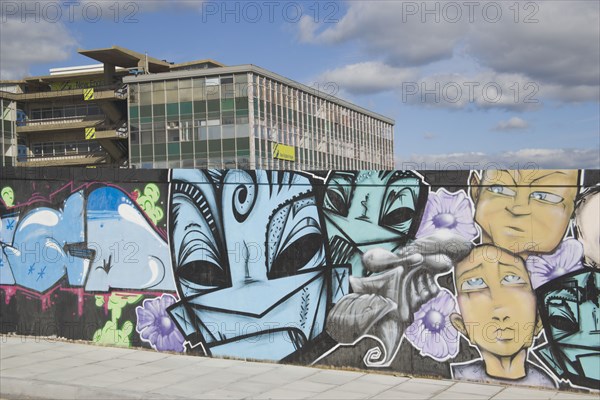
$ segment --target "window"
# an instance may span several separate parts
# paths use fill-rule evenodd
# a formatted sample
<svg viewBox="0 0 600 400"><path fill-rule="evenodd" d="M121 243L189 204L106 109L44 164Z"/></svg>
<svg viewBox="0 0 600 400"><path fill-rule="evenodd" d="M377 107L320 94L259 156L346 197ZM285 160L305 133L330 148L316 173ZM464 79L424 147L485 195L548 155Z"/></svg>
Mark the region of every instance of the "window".
<svg viewBox="0 0 600 400"><path fill-rule="evenodd" d="M144 84L140 84L140 105L151 105L152 103L152 92L151 83L142 83Z"/></svg>
<svg viewBox="0 0 600 400"><path fill-rule="evenodd" d="M166 128L165 123L164 121L160 121L158 122L154 122L153 127L154 133L153 138L154 136L154 143L165 143L166 141Z"/></svg>
<svg viewBox="0 0 600 400"><path fill-rule="evenodd" d="M193 79L193 96L195 101L206 100L206 90L205 79L203 78L195 78L197 79Z"/></svg>
<svg viewBox="0 0 600 400"><path fill-rule="evenodd" d="M166 93L166 102L169 103L176 103L179 101L178 94L178 82L175 80L171 81L166 81L165 85Z"/></svg>
<svg viewBox="0 0 600 400"><path fill-rule="evenodd" d="M219 126L209 126L208 129L208 138L209 140L213 139L220 139L221 137L221 127Z"/></svg>
<svg viewBox="0 0 600 400"><path fill-rule="evenodd" d="M222 127L222 135L223 139L230 138L234 138L235 136L235 126L233 125L226 125Z"/></svg>
<svg viewBox="0 0 600 400"><path fill-rule="evenodd" d="M180 138L180 135L179 122L177 121L173 122L168 122L167 125L167 136L168 142L179 142Z"/></svg>
<svg viewBox="0 0 600 400"><path fill-rule="evenodd" d="M192 100L192 80L190 79L181 79L183 80L179 80L179 101L182 102L191 102Z"/></svg>
<svg viewBox="0 0 600 400"><path fill-rule="evenodd" d="M219 78L206 78L206 96L208 100L218 100L219 98L219 94L220 82Z"/></svg>

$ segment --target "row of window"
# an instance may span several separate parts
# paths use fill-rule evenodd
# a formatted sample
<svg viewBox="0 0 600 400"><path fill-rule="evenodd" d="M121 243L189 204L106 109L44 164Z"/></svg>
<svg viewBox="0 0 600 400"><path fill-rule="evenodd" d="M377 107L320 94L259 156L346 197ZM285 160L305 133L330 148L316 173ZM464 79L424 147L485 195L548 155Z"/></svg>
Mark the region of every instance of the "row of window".
<svg viewBox="0 0 600 400"><path fill-rule="evenodd" d="M129 85L129 100L130 104L148 105L160 103L169 103L206 100L212 100L221 98L228 99L239 97L248 97L247 73L234 75L211 77L185 78L187 79L159 81Z"/></svg>
<svg viewBox="0 0 600 400"><path fill-rule="evenodd" d="M249 125L245 123L234 125L230 124L226 125L220 125L220 120L213 120L211 121L194 121L170 122L165 125L164 122L157 122L140 130L136 127L131 127L130 134L131 145L136 145L140 144L145 145L149 144L187 142L196 141L200 142L208 140L220 139L245 138L249 138Z"/></svg>
<svg viewBox="0 0 600 400"><path fill-rule="evenodd" d="M377 137L392 140L393 133L392 126L367 115L360 113L326 100L321 97L292 88L284 84L259 76L255 76L257 90L254 91L255 115L262 117L270 111L271 115L283 116L287 119L292 119L292 115L298 112L302 115L301 121L315 117L326 121L330 124L345 127L359 126L362 121L374 122L369 125L369 133ZM315 94L327 95L327 92L318 92Z"/></svg>
<svg viewBox="0 0 600 400"><path fill-rule="evenodd" d="M238 158L216 159L207 160L209 159L190 159L166 161L162 161L130 162L130 166L134 168L155 169L191 168L202 169L251 169L250 159L247 157L236 157Z"/></svg>
<svg viewBox="0 0 600 400"><path fill-rule="evenodd" d="M101 108L95 104L82 104L80 105L65 105L40 108L32 108L30 112L29 119L33 120L44 119L48 119L65 118L86 116L95 115L103 115Z"/></svg>
<svg viewBox="0 0 600 400"><path fill-rule="evenodd" d="M266 142L270 141L295 146L298 152L297 163L285 161L266 161L270 165L276 165L282 168L300 166L315 168L335 168L356 165L385 168L393 166L393 144L391 138L392 126L387 123L270 79L260 76L252 76L254 114L256 122L254 135L263 141L264 145L257 145L257 160L273 160ZM135 159L137 151L132 151L132 163L141 165L148 162L162 161L171 162L170 156L185 159L210 156L213 152L209 145L200 155L197 151L184 150L184 146L218 141L250 136L249 117L249 97L238 97L240 87L248 86L246 74L228 76L191 78L135 84L130 86L130 131L131 145L152 148L152 156L139 154L139 160ZM160 159L147 159L158 155Z"/></svg>
<svg viewBox="0 0 600 400"><path fill-rule="evenodd" d="M200 142L182 143L175 143L148 145L131 145L131 153L130 164L136 166L142 166L142 164L152 163L152 168L164 168L165 166L172 165L187 167L204 167L209 164L214 165L222 169L226 164L228 168L237 163L242 162L249 164L249 138L214 140L198 143ZM247 161L239 161L244 158Z"/></svg>
<svg viewBox="0 0 600 400"><path fill-rule="evenodd" d="M34 157L51 157L97 153L102 151L102 146L96 141L82 141L80 142L56 142L36 143L31 145L31 150Z"/></svg>
<svg viewBox="0 0 600 400"><path fill-rule="evenodd" d="M248 98L239 97L241 98L229 99L187 102L175 103L157 104L142 106L132 105L129 110L130 114L130 118L134 119L139 117L144 118L171 117L175 117L179 115L198 115L222 112L238 112L247 116L248 114Z"/></svg>
<svg viewBox="0 0 600 400"><path fill-rule="evenodd" d="M313 152L325 152L327 155L322 163L320 156L311 156L311 163L313 158L322 165L326 166L332 163L336 166L349 168L352 164L351 159L355 158L373 168L391 168L393 164L393 140L385 138L387 130L391 132L391 125L371 117L346 108L264 77L258 76L257 81L260 89L255 94L255 137L271 140L289 145L307 148L309 155ZM343 114L349 116L346 120L347 125L341 125L332 117L337 114ZM292 109L279 105L284 93L293 105ZM318 115L311 115L316 108Z"/></svg>

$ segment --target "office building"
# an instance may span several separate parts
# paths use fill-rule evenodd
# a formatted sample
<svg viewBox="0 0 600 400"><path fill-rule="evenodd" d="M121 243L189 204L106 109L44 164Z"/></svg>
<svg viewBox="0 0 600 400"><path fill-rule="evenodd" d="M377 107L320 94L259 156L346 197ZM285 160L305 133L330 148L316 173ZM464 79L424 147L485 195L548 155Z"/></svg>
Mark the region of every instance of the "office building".
<svg viewBox="0 0 600 400"><path fill-rule="evenodd" d="M78 67L51 69L50 75L0 82L0 99L3 111L2 136L3 165L32 166L67 165L145 168L229 168L311 170L338 169L390 169L394 168L393 145L393 120L330 95L326 91L309 87L254 65L226 66L210 59L175 64L116 46L111 48L78 51L101 64Z"/></svg>

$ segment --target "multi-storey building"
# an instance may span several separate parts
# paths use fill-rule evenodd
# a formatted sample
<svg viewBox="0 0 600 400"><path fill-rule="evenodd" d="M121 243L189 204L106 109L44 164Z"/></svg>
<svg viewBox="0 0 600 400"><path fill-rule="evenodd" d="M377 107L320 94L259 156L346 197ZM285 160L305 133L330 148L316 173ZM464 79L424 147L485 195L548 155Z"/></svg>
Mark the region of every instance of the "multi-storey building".
<svg viewBox="0 0 600 400"><path fill-rule="evenodd" d="M52 69L50 75L0 83L0 100L7 111L3 116L3 165L37 166L56 165L107 165L143 168L242 168L322 170L326 169L390 169L394 168L393 147L393 120L329 95L326 91L309 87L253 65L225 66L210 59L176 64L118 47L79 52L101 63L91 66Z"/></svg>

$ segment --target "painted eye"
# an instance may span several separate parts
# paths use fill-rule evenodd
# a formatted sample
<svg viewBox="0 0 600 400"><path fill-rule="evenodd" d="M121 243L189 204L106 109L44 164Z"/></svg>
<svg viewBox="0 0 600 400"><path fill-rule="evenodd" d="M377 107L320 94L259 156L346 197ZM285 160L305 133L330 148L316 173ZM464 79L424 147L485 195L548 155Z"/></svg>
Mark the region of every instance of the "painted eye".
<svg viewBox="0 0 600 400"><path fill-rule="evenodd" d="M417 186L416 192L411 188L402 188L398 191L394 190L390 190L385 198L383 211L380 223L380 225L393 229L401 233L407 233L410 228L415 212L415 199L417 196L418 188Z"/></svg>
<svg viewBox="0 0 600 400"><path fill-rule="evenodd" d="M511 274L509 274L504 277L501 282L504 285L519 285L526 284L525 280L519 276Z"/></svg>
<svg viewBox="0 0 600 400"><path fill-rule="evenodd" d="M555 204L559 203L563 201L562 197L552 193L536 191L531 193L530 196L532 199L549 203L554 204Z"/></svg>
<svg viewBox="0 0 600 400"><path fill-rule="evenodd" d="M176 272L181 284L191 287L195 287L192 285L209 288L214 287L227 287L227 276L224 270L219 266L213 263L205 261L193 261L184 265L180 266Z"/></svg>
<svg viewBox="0 0 600 400"><path fill-rule="evenodd" d="M513 190L508 188L508 187L500 185L491 185L487 190L495 194L503 195L506 196L510 196L514 197L517 193Z"/></svg>
<svg viewBox="0 0 600 400"><path fill-rule="evenodd" d="M575 333L579 331L579 325L575 322L569 319L559 315L554 315L550 317L550 323L553 328L559 331L563 331L561 333L567 334L571 334Z"/></svg>
<svg viewBox="0 0 600 400"><path fill-rule="evenodd" d="M563 299L558 299L558 305L556 301L554 301L548 304L548 313L549 321L553 337L557 340L560 340L579 331L579 324L578 319L572 309L577 309L577 303L566 301Z"/></svg>
<svg viewBox="0 0 600 400"><path fill-rule="evenodd" d="M322 235L313 233L301 237L290 245L280 254L276 258L268 274L269 279L274 279L291 276L296 274L312 260L315 259L316 255L321 252L323 239Z"/></svg>
<svg viewBox="0 0 600 400"><path fill-rule="evenodd" d="M346 193L343 189L335 188L331 188L327 190L325 200L325 204L328 209L340 215L344 216L348 216L348 209L347 200L345 195Z"/></svg>
<svg viewBox="0 0 600 400"><path fill-rule="evenodd" d="M267 257L268 279L276 279L295 275L301 272L324 266L325 254L323 243L324 237L318 219L318 210L313 196L293 199L291 204L285 205L272 215L267 230L268 234L266 246L267 250Z"/></svg>
<svg viewBox="0 0 600 400"><path fill-rule="evenodd" d="M461 286L461 290L465 291L474 290L479 290L484 289L488 287L483 278L472 278L463 282Z"/></svg>
<svg viewBox="0 0 600 400"><path fill-rule="evenodd" d="M327 185L324 201L324 208L341 216L346 217L348 216L353 189L355 176L350 173L340 172L334 174Z"/></svg>

